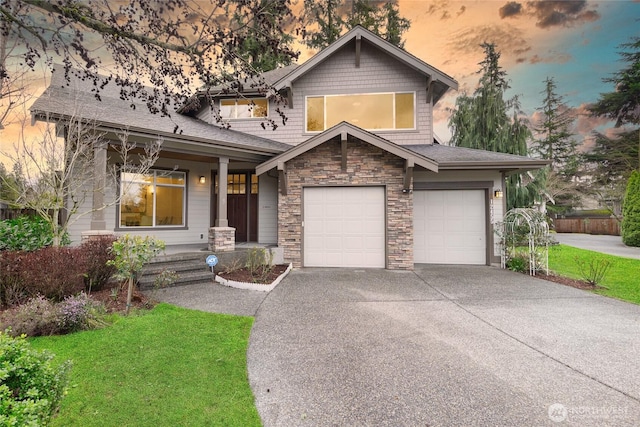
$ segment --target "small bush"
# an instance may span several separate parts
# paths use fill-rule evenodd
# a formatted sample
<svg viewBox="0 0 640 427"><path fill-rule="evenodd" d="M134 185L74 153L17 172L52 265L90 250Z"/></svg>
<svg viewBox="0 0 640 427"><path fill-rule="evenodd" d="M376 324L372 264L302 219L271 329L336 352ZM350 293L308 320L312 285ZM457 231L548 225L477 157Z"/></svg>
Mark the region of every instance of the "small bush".
<svg viewBox="0 0 640 427"><path fill-rule="evenodd" d="M85 288L89 293L93 290L98 291L103 289L110 279L117 271L116 266L107 263L115 258L110 250L115 239L113 236L105 236L103 237L93 238L83 242L80 248L85 259Z"/></svg>
<svg viewBox="0 0 640 427"><path fill-rule="evenodd" d="M21 335L32 336L45 336L69 333L83 330L99 328L107 324L103 319L106 311L102 304L93 300L86 293L81 293L75 296L69 296L59 303L53 303L42 296L38 296L16 307L5 311L0 314L0 328L5 329L10 327L12 335L17 336Z"/></svg>
<svg viewBox="0 0 640 427"><path fill-rule="evenodd" d="M52 245L53 241L53 234L49 225L45 220L38 216L32 217L23 216L15 219L0 221L0 251L34 251ZM63 238L62 244L69 244L70 241L67 233Z"/></svg>
<svg viewBox="0 0 640 427"><path fill-rule="evenodd" d="M608 272L611 266L611 261L601 257L593 256L587 261L577 257L574 258L577 266L579 267L580 274L583 280L594 286L600 285L602 281Z"/></svg>
<svg viewBox="0 0 640 427"><path fill-rule="evenodd" d="M20 257L19 272L20 280L29 296L41 295L46 298L61 301L64 297L84 291L84 280L86 260L82 251L77 248L67 248L49 247L32 252L25 253Z"/></svg>
<svg viewBox="0 0 640 427"><path fill-rule="evenodd" d="M45 351L41 352L33 350L23 336L14 338L0 331L0 426L41 426L48 425L51 419L57 412L67 387L70 363L66 362L59 366L52 365L53 355Z"/></svg>
<svg viewBox="0 0 640 427"><path fill-rule="evenodd" d="M25 252L18 252L6 251L0 253L0 307L7 307L17 305L24 302L29 298L29 294L26 288L21 272L21 262Z"/></svg>
<svg viewBox="0 0 640 427"><path fill-rule="evenodd" d="M513 257L508 260L506 265L508 269L517 272L523 273L529 271L529 261L523 256L519 255Z"/></svg>
<svg viewBox="0 0 640 427"><path fill-rule="evenodd" d="M37 296L29 300L25 303L3 313L2 320L2 328L11 327L11 333L15 336L23 335L30 336L46 336L56 334L59 330L59 324L57 312L54 304L42 296Z"/></svg>
<svg viewBox="0 0 640 427"><path fill-rule="evenodd" d="M269 275L273 268L273 253L264 248L252 248L248 250L247 259L245 266L248 270L254 282L264 282Z"/></svg>
<svg viewBox="0 0 640 427"><path fill-rule="evenodd" d="M103 305L93 300L86 293L81 293L75 296L70 296L66 298L56 306L57 321L60 328L59 333L66 333L90 329L94 329L105 324L101 319L105 312Z"/></svg>

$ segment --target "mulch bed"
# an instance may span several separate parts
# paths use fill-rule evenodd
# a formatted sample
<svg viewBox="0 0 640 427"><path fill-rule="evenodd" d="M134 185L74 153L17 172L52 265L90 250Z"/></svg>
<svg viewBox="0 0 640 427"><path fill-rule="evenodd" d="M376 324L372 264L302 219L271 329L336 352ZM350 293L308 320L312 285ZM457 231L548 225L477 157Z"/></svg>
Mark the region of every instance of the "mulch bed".
<svg viewBox="0 0 640 427"><path fill-rule="evenodd" d="M534 277L545 280L584 290L591 290L602 289L602 287L593 285L585 281L558 276L551 274L547 275L543 273L537 273Z"/></svg>
<svg viewBox="0 0 640 427"><path fill-rule="evenodd" d="M123 313L126 311L127 285L113 284L108 284L105 289L98 291L91 291L90 296L95 300L103 303L107 312L112 313ZM152 309L156 304L144 294L135 288L132 296L131 309ZM113 288L117 288L118 292L117 293L112 290Z"/></svg>
<svg viewBox="0 0 640 427"><path fill-rule="evenodd" d="M270 284L278 278L281 274L285 272L289 265L281 264L280 265L276 265L265 275L264 280L256 282L250 272L247 268L240 268L230 271L226 271L216 272L216 274L224 278L224 279L238 282Z"/></svg>

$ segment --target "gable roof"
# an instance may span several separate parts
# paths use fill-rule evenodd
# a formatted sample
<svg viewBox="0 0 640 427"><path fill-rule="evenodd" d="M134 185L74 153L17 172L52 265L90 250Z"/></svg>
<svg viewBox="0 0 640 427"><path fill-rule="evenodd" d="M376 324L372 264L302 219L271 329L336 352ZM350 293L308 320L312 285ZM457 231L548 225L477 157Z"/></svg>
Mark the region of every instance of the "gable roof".
<svg viewBox="0 0 640 427"><path fill-rule="evenodd" d="M342 36L333 43L293 70L289 73L283 76L273 85L275 89L280 90L289 87L289 85L307 73L319 64L327 59L343 47L354 40L364 39L382 51L411 68L431 79L434 85L434 97L433 102L436 103L447 91L450 88L457 90L459 84L452 77L433 67L415 56L385 40L366 29L358 25Z"/></svg>
<svg viewBox="0 0 640 427"><path fill-rule="evenodd" d="M250 76L243 80L243 88L238 91L244 95L260 95L264 96L264 86L270 87L297 68L299 64L293 64L283 67L274 69L255 76ZM207 87L200 88L194 93L186 103L178 108L177 112L183 114L194 114L204 98L215 96L232 96L237 95L236 89L230 89L230 83Z"/></svg>
<svg viewBox="0 0 640 427"><path fill-rule="evenodd" d="M173 114L169 117L151 113L145 104L138 100L126 101L120 99L119 88L113 83L108 84L100 93L101 100L97 100L93 88L93 84L88 78L84 81L69 74L70 82L65 79L63 67L56 66L54 70L50 85L31 107L32 116L35 120L54 121L81 118L96 124L99 129L118 133L126 131L141 138L163 139L176 145L181 144L184 149L213 156L222 154L233 155L261 160L287 150L291 145L210 124L199 119L178 114ZM131 108L132 102L136 108Z"/></svg>
<svg viewBox="0 0 640 427"><path fill-rule="evenodd" d="M428 170L438 172L438 166L436 162L416 152L394 143L344 121L317 135L279 155L278 155L256 167L256 173L260 175L278 166L279 163L286 162L338 136L345 138L349 135L395 155L406 160L412 160L415 165L421 166Z"/></svg>
<svg viewBox="0 0 640 427"><path fill-rule="evenodd" d="M497 169L510 174L543 168L551 163L549 160L539 159L509 154L469 148L448 146L436 144L421 144L417 145L405 145L404 147L416 153L433 160L438 164L439 170L458 170L463 169L467 170L472 169L477 170L488 169L495 170Z"/></svg>

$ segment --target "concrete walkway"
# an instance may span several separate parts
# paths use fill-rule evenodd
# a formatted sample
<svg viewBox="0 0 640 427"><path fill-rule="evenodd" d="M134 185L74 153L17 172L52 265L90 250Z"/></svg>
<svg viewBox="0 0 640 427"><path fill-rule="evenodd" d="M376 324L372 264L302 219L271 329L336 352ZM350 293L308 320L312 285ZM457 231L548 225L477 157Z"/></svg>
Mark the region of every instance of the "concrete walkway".
<svg viewBox="0 0 640 427"><path fill-rule="evenodd" d="M526 426L565 425L588 426L637 426L640 419L640 307L494 267L421 265L413 272L342 269L296 269L259 305L248 349L249 378L264 426Z"/></svg>
<svg viewBox="0 0 640 427"><path fill-rule="evenodd" d="M596 235L573 233L557 233L552 235L559 243L580 248L623 257L640 259L640 248L636 247L630 247L623 244L620 236Z"/></svg>

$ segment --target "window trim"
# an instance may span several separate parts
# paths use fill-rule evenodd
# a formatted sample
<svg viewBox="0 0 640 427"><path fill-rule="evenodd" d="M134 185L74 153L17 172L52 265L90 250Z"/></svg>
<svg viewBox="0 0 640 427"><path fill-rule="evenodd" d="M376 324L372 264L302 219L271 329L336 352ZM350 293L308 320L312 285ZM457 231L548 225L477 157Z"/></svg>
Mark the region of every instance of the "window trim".
<svg viewBox="0 0 640 427"><path fill-rule="evenodd" d="M218 113L223 120L230 120L234 121L243 120L263 120L269 117L270 110L268 97L249 97L245 98L220 98L217 103ZM234 101L235 110L237 116L237 108L239 100L246 100L250 102L257 100L262 100L266 101L266 116L254 116L255 107L251 108L251 117L222 117L222 101Z"/></svg>
<svg viewBox="0 0 640 427"><path fill-rule="evenodd" d="M159 184L160 187L183 188L183 224L179 225L170 224L166 225L127 226L121 224L121 208L122 202L121 198L115 206L116 211L114 231L133 231L164 230L168 231L173 230L188 230L188 205L189 171L182 169L175 169L156 167L150 169L147 173L153 172L154 176L154 199L156 193L155 188L158 184L156 182L157 172L165 173L180 172L184 174L184 185L170 184ZM120 175L118 181L117 191L119 195L122 189L122 174L125 171L120 171ZM154 210L153 219L157 216Z"/></svg>
<svg viewBox="0 0 640 427"><path fill-rule="evenodd" d="M392 109L394 113L393 118L394 128L362 129L372 132L409 132L417 130L417 95L416 91L387 91L383 92L344 93L338 94L312 94L304 96L304 132L310 134L317 134L327 130L326 116L327 104L327 98L364 95L385 95L392 94L393 98ZM413 128L396 128L396 94L413 94ZM319 98L323 97L323 130L318 131L310 130L308 128L308 98Z"/></svg>

